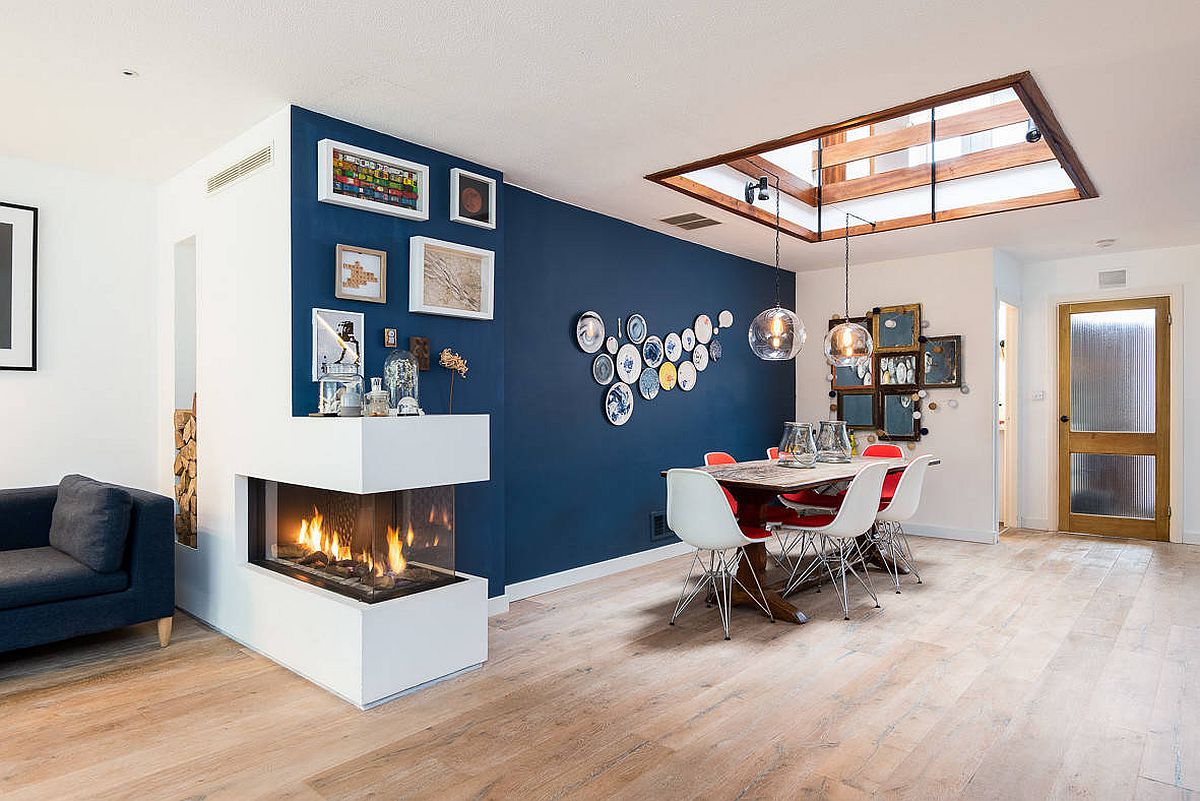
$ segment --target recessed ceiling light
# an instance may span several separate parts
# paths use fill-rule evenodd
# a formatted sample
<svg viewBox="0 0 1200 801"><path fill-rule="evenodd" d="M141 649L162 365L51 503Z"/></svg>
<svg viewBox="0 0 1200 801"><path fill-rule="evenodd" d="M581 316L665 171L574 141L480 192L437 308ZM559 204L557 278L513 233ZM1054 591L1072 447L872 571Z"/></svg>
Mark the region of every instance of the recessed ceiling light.
<svg viewBox="0 0 1200 801"><path fill-rule="evenodd" d="M1118 241L1114 238L1103 238L1095 241L1095 247L1103 249L1113 246Z"/></svg>
<svg viewBox="0 0 1200 801"><path fill-rule="evenodd" d="M140 73L136 70L131 68L125 68L121 70L121 75L127 78L135 78L140 77Z"/></svg>

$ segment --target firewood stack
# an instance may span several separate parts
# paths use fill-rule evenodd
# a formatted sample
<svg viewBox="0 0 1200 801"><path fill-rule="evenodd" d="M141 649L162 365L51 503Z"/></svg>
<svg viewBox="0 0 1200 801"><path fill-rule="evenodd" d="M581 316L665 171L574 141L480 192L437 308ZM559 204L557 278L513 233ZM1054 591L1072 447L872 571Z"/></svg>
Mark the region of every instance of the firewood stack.
<svg viewBox="0 0 1200 801"><path fill-rule="evenodd" d="M197 528L197 465L195 396L191 409L179 409L174 412L174 433L176 454L174 464L174 473L177 478L175 489L178 506L175 522L177 540L183 544L196 548Z"/></svg>

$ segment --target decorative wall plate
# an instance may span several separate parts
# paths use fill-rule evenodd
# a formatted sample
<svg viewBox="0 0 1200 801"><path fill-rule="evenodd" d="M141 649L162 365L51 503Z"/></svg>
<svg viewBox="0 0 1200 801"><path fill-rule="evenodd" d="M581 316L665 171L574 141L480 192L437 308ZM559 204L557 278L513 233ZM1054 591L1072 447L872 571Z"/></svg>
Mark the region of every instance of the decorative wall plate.
<svg viewBox="0 0 1200 801"><path fill-rule="evenodd" d="M663 339L665 357L670 362L677 362L682 357L683 349L680 336L677 333L671 332Z"/></svg>
<svg viewBox="0 0 1200 801"><path fill-rule="evenodd" d="M643 398L650 401L656 397L660 389L660 378L657 370L649 367L642 371L639 381L639 390Z"/></svg>
<svg viewBox="0 0 1200 801"><path fill-rule="evenodd" d="M710 354L707 346L703 344L698 343L695 347L692 354L692 361L697 371L703 371L708 367Z"/></svg>
<svg viewBox="0 0 1200 801"><path fill-rule="evenodd" d="M615 356L619 348L619 344L615 336L610 336L606 338L605 347L608 353Z"/></svg>
<svg viewBox="0 0 1200 801"><path fill-rule="evenodd" d="M652 368L657 368L663 363L663 352L664 348L662 340L656 336L648 336L642 346L642 355L646 366Z"/></svg>
<svg viewBox="0 0 1200 801"><path fill-rule="evenodd" d="M719 340L715 339L708 345L709 356L713 362L719 361L723 354L723 349Z"/></svg>
<svg viewBox="0 0 1200 801"><path fill-rule="evenodd" d="M688 352L692 351L696 343L696 335L692 328L685 328L680 337L683 350Z"/></svg>
<svg viewBox="0 0 1200 801"><path fill-rule="evenodd" d="M677 370L674 364L670 362L665 362L659 369L659 374L660 384L663 390L669 391L675 387L677 382Z"/></svg>
<svg viewBox="0 0 1200 801"><path fill-rule="evenodd" d="M616 368L617 374L621 381L630 384L636 383L642 370L642 361L639 349L635 344L627 343L620 348L616 357Z"/></svg>
<svg viewBox="0 0 1200 801"><path fill-rule="evenodd" d="M680 364L678 370L678 382L681 389L685 391L689 391L695 386L697 378L697 373L695 365L689 361L685 361Z"/></svg>
<svg viewBox="0 0 1200 801"><path fill-rule="evenodd" d="M615 367L611 356L605 353L601 353L595 357L592 368L593 376L597 383L603 385L607 385L612 382L615 372Z"/></svg>
<svg viewBox="0 0 1200 801"><path fill-rule="evenodd" d="M576 334L577 342L582 350L586 353L596 353L605 342L605 330L603 320L595 311L586 311L579 316L576 327Z"/></svg>
<svg viewBox="0 0 1200 801"><path fill-rule="evenodd" d="M612 424L618 426L622 425L628 421L632 414L634 402L634 393L628 384L618 382L609 387L606 393L604 407L607 420Z"/></svg>
<svg viewBox="0 0 1200 801"><path fill-rule="evenodd" d="M695 319L693 328L697 342L705 345L711 340L713 333L713 327L711 319L707 314L700 314Z"/></svg>
<svg viewBox="0 0 1200 801"><path fill-rule="evenodd" d="M646 322L643 316L639 314L632 314L626 322L626 329L629 339L636 344L641 344L647 336L648 330Z"/></svg>
<svg viewBox="0 0 1200 801"><path fill-rule="evenodd" d="M722 310L718 316L718 325L722 328L727 328L733 326L734 318L732 312L729 310Z"/></svg>

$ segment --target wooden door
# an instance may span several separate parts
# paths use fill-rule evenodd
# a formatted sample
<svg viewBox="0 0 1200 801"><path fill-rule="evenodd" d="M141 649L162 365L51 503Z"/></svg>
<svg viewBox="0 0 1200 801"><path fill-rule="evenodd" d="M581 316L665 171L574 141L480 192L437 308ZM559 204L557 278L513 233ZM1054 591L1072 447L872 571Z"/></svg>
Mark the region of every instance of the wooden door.
<svg viewBox="0 0 1200 801"><path fill-rule="evenodd" d="M1064 304L1059 307L1059 526L1063 531L1160 540L1169 539L1169 399L1169 297Z"/></svg>

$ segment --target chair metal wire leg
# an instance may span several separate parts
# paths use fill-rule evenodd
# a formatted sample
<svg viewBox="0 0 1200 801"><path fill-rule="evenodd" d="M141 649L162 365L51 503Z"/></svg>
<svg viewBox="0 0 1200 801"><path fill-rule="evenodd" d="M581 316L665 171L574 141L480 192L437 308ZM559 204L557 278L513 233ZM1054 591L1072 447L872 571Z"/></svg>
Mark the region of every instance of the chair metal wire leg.
<svg viewBox="0 0 1200 801"><path fill-rule="evenodd" d="M844 619L848 620L848 596L846 592L844 552L840 540L833 544L836 550L836 558L830 558L830 538L821 536L821 552L820 563L825 569L830 578L833 587L843 609ZM839 569L835 572L834 567L836 563Z"/></svg>
<svg viewBox="0 0 1200 801"><path fill-rule="evenodd" d="M895 525L895 532L894 536L903 543L904 559L905 565L917 578L917 584L923 583L919 572L916 567L915 559L914 559L909 541L901 525L898 521Z"/></svg>
<svg viewBox="0 0 1200 801"><path fill-rule="evenodd" d="M849 539L849 544L856 559L847 560L847 565L850 571L869 594L875 603L875 608L880 608L877 595L873 585L873 581L867 568L865 556L858 538ZM862 576L854 567L855 560L862 565Z"/></svg>
<svg viewBox="0 0 1200 801"><path fill-rule="evenodd" d="M697 550L687 572L677 605L670 621L670 625L673 625L680 614L700 592L708 586L711 581L711 574L704 569L704 565L700 555L701 551ZM688 593L688 584L691 580L697 564L701 569L701 575L692 591Z"/></svg>
<svg viewBox="0 0 1200 801"><path fill-rule="evenodd" d="M775 619L766 599L763 589L756 573L752 570L750 571L759 594L757 598L737 577L738 568L743 558L746 558L744 548L737 548L738 554L734 557L733 564L730 569L730 574L734 583L754 601L757 606L768 615L770 622L774 623Z"/></svg>

